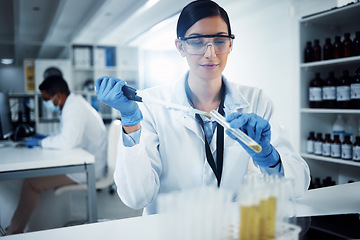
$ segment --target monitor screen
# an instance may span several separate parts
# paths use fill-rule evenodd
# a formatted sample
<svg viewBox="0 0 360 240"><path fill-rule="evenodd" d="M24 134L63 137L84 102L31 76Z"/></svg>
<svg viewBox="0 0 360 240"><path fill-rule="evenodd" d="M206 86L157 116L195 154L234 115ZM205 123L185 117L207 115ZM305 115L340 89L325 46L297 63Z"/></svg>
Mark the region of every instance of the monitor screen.
<svg viewBox="0 0 360 240"><path fill-rule="evenodd" d="M12 135L13 131L13 126L11 120L11 115L9 107L9 102L7 97L4 93L0 92L0 140L2 140L6 139Z"/></svg>

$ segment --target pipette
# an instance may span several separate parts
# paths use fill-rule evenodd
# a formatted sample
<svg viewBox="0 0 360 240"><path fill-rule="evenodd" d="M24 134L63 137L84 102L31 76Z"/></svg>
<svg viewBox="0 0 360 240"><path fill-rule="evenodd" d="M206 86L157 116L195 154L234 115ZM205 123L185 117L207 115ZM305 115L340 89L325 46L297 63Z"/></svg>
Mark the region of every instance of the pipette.
<svg viewBox="0 0 360 240"><path fill-rule="evenodd" d="M193 108L180 105L171 103L146 95L139 96L136 89L126 85L122 87L123 94L129 99L140 102L151 103L161 105L165 107L165 108L183 111L189 113L195 113L211 117L225 129L229 131L247 146L257 153L261 152L262 148L259 144L252 139L239 129L231 128L229 123L225 119L222 115L220 115L217 111L213 110L210 113Z"/></svg>
<svg viewBox="0 0 360 240"><path fill-rule="evenodd" d="M185 106L167 102L157 98L149 96L148 94L143 94L139 95L136 89L133 88L126 85L122 87L123 94L130 100L132 100L140 102L156 104L161 105L166 108L169 109L177 110L189 113L199 114L203 115L208 116L210 117L210 113L196 109L191 107L187 107Z"/></svg>

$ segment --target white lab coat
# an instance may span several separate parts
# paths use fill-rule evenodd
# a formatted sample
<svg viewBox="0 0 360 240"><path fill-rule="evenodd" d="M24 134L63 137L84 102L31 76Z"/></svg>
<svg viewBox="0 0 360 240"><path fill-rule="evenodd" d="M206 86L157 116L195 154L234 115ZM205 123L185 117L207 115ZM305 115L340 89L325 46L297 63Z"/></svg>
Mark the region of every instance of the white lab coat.
<svg viewBox="0 0 360 240"><path fill-rule="evenodd" d="M155 104L147 104L139 103L144 118L141 124L141 132L140 143L132 147L124 147L122 137L120 137L116 170L114 175L118 193L123 202L130 207L137 209L144 208L144 215L156 213L157 195L162 193L205 186L217 186L217 180L206 159L204 143L204 135L200 125L193 116L180 111L170 110ZM274 112L272 103L264 94L262 90L229 82L223 77L226 88L226 96L224 104L226 116L233 112L255 113L270 122L272 135L271 143L280 154L285 177L295 179L295 191L298 196L302 195L309 186L310 178L308 165L294 150L289 141L284 138L278 125L274 120ZM260 173L260 169L255 167L246 151L235 141L225 134L224 145L224 154L222 178L220 187L231 190L235 192L243 181L243 177L252 169ZM190 106L186 97L185 88L185 75L182 79L174 84L144 90L142 94L149 94L165 101L186 106ZM210 147L214 155L216 148L216 134L214 134Z"/></svg>
<svg viewBox="0 0 360 240"><path fill-rule="evenodd" d="M87 151L95 156L95 175L97 179L104 177L106 169L107 151L107 135L106 128L99 114L82 96L71 93L66 100L60 115L60 126L58 131L45 138L41 142L41 146L44 148L60 149L81 148ZM86 177L85 173L73 173L66 175L77 183L81 183L86 182Z"/></svg>

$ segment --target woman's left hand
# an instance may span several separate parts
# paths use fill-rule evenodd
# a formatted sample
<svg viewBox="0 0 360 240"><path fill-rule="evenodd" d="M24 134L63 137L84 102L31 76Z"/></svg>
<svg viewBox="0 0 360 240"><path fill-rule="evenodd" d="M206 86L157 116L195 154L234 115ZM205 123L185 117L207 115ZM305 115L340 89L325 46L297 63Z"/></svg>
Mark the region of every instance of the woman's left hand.
<svg viewBox="0 0 360 240"><path fill-rule="evenodd" d="M255 141L261 145L262 150L259 154L255 152L243 143L228 131L225 132L233 139L239 142L242 146L249 154L252 157L253 161L261 167L270 167L276 165L280 158L279 154L274 147L270 144L271 136L271 129L270 125L268 121L253 113L241 113L235 112L226 117L226 121L229 122L232 128L238 128L246 134Z"/></svg>

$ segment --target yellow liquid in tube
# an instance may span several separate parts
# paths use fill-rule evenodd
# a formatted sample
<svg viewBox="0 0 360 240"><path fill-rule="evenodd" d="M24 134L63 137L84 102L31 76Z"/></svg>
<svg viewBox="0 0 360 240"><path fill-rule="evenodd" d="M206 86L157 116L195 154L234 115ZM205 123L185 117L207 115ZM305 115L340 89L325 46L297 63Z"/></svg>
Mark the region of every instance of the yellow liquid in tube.
<svg viewBox="0 0 360 240"><path fill-rule="evenodd" d="M268 202L267 220L266 227L267 227L266 231L267 235L267 239L274 239L275 237L275 230L276 212L276 197L269 197Z"/></svg>
<svg viewBox="0 0 360 240"><path fill-rule="evenodd" d="M250 206L241 206L240 219L240 227L239 236L239 240L245 240L249 239L249 224L250 210Z"/></svg>
<svg viewBox="0 0 360 240"><path fill-rule="evenodd" d="M262 240L266 240L267 238L267 227L268 203L268 199L265 199L260 201L260 208L259 206L260 215L259 230L260 234L259 239Z"/></svg>
<svg viewBox="0 0 360 240"><path fill-rule="evenodd" d="M249 211L251 222L250 220L250 225L248 231L250 231L250 238L248 239L254 240L258 240L260 235L260 227L259 229L260 223L260 216L259 207L256 205L254 205L250 207L250 213Z"/></svg>

